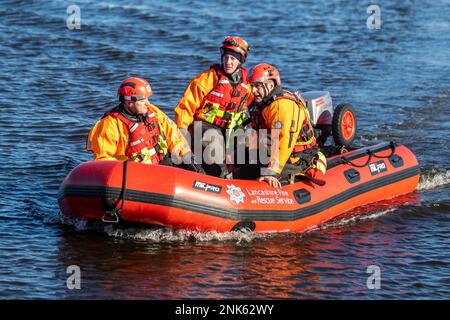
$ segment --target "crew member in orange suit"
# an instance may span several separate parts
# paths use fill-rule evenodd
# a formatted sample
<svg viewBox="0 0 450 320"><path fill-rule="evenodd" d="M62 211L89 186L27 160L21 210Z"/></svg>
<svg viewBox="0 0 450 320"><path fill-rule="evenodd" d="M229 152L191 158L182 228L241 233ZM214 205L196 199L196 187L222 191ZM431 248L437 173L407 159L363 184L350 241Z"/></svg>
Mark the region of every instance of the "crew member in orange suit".
<svg viewBox="0 0 450 320"><path fill-rule="evenodd" d="M86 150L93 152L94 160L128 160L150 164L174 165L176 163L187 169L200 172L204 171L199 166L191 163L191 151L187 142L173 121L147 99L153 94L150 84L144 79L136 77L132 77L123 81L118 89L119 105L104 114L91 130L88 136ZM176 157L175 163L172 157Z"/></svg>
<svg viewBox="0 0 450 320"><path fill-rule="evenodd" d="M261 166L257 173L249 171L245 167L234 173L234 178L256 178L260 181L264 181L274 187L281 187L280 179L293 182L292 178L300 174L305 176L312 181L318 184L324 184L322 178L326 171L326 158L318 149L308 111L299 93L294 94L281 88L281 80L279 72L274 66L263 63L254 67L249 77L249 81L252 87L253 97L253 104L249 107L252 121L252 127L259 131L263 129L267 130L269 139L277 147L276 152L271 155L269 163ZM276 135L278 141L272 141Z"/></svg>
<svg viewBox="0 0 450 320"><path fill-rule="evenodd" d="M249 46L245 40L236 36L227 36L220 47L221 57L221 64L212 65L209 69L199 74L191 80L174 111L175 121L179 129L189 131L191 138L191 146L195 151L194 144L201 141L194 141L194 121L200 121L202 125L202 152L212 143L213 139L207 140L203 134L212 129L216 136L220 138L223 146L227 143L226 130L236 128L247 118L247 107L251 102L251 89L247 81L247 71L242 65L246 60L249 50ZM211 175L225 177L228 173L227 167L224 162L211 163L212 159L208 159L208 156L204 154L207 158L203 160L202 165L206 172Z"/></svg>

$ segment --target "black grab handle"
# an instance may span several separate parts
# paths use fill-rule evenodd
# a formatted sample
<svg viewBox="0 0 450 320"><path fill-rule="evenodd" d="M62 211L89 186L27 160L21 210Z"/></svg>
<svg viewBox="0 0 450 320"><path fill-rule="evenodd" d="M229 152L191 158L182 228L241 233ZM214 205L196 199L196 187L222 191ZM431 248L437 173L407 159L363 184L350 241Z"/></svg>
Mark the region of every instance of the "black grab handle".
<svg viewBox="0 0 450 320"><path fill-rule="evenodd" d="M366 152L369 156L369 157L366 163L362 165L358 165L356 164L344 157L341 158L343 163L348 164L355 167L360 168L364 167L368 165L372 159L372 157L379 158L379 159L388 158L392 157L395 153L397 145L395 141L393 139L390 143L391 152L389 155L385 156L379 156L374 153L369 149L366 150Z"/></svg>
<svg viewBox="0 0 450 320"><path fill-rule="evenodd" d="M395 141L394 140L390 141L391 153L391 154L387 156L378 156L375 154L372 155L376 158L384 159L382 158L389 158L395 154L396 149L397 145Z"/></svg>

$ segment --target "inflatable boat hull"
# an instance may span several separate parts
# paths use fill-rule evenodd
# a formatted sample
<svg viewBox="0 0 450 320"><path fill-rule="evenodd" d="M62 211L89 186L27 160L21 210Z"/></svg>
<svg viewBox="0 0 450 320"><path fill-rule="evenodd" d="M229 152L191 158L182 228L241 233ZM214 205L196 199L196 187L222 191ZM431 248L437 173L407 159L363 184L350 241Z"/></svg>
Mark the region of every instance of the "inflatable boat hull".
<svg viewBox="0 0 450 320"><path fill-rule="evenodd" d="M243 180L226 180L171 167L147 165L133 162L105 161L92 161L81 164L72 170L61 185L58 199L62 215L74 218L99 221L112 221L117 216L120 220L162 226L173 229L225 232L245 228L258 232L303 232L338 216L356 207L405 194L414 191L419 181L419 165L413 153L406 146L385 143L374 146L363 148L329 158L329 168L326 175L326 185L319 186L308 181L302 181L276 189L263 182Z"/></svg>

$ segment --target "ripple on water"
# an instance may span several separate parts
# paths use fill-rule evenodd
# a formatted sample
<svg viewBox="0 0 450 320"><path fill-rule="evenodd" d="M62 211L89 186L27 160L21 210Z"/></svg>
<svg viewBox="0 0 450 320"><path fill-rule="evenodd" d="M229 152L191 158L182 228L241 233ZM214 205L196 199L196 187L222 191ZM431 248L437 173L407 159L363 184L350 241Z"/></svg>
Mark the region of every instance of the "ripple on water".
<svg viewBox="0 0 450 320"><path fill-rule="evenodd" d="M222 20L223 13L241 5L234 0L213 4L201 1L179 2L142 1L138 3L84 0L77 2L81 9L81 30L67 30L67 3L59 1L5 1L0 8L0 50L2 57L0 104L2 111L0 141L3 158L0 167L0 298L72 298L76 299L183 298L332 298L366 299L429 298L444 299L450 295L448 271L449 176L448 159L450 154L447 136L450 120L448 111L450 74L447 44L450 34L445 1L426 1L412 4L387 1L383 6L382 30L367 30L365 7L357 8L353 4L322 1L291 2L289 10L268 0L264 0L250 11L242 10ZM329 90L335 103L348 102L355 106L358 120L358 146L394 139L412 149L421 163L421 179L413 198L398 203L388 201L358 209L305 234L205 233L142 228L92 227L84 222L67 222L59 216L57 200L58 189L65 176L78 164L92 158L84 150L85 138L91 126L116 103L116 87L126 76L137 75L149 79L154 90L151 100L171 115L189 80L219 59L218 46L226 34L239 34L249 41L251 49L246 66L250 68L260 62L272 63L280 70L285 88L305 90ZM73 264L82 266L84 291L69 291L65 287L66 267ZM380 265L382 272L382 290L367 291L367 265Z"/></svg>

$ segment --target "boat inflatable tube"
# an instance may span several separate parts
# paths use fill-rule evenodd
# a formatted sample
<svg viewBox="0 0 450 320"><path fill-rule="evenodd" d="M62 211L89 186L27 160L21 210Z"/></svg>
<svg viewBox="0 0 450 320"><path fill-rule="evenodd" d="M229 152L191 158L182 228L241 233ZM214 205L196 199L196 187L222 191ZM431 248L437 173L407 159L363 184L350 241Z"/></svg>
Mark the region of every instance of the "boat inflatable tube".
<svg viewBox="0 0 450 320"><path fill-rule="evenodd" d="M58 196L59 207L63 215L71 218L109 222L126 221L166 227L175 230L183 229L188 230L226 232L245 229L257 232L303 232L338 216L356 207L409 193L415 190L419 180L419 165L413 153L405 146L391 142L358 149L328 158L328 170L325 176L326 184L321 187L306 180L276 189L263 182L244 180L223 179L167 166L115 161L91 161L80 164L70 172L61 185Z"/></svg>

